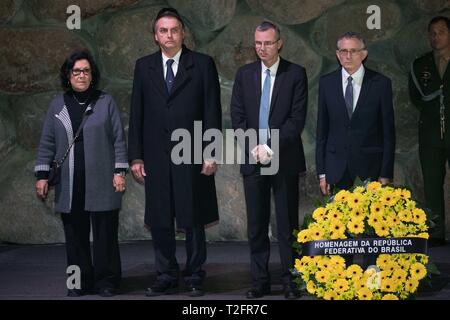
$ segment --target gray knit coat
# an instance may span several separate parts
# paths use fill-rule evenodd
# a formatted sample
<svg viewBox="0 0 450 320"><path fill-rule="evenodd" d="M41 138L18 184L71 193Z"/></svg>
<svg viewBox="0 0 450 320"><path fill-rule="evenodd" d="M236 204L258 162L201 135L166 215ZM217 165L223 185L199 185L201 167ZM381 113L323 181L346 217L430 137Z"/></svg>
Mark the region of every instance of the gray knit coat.
<svg viewBox="0 0 450 320"><path fill-rule="evenodd" d="M128 162L124 132L118 108L111 95L102 92L85 123L83 130L86 183L85 194L85 210L90 212L115 210L120 209L122 194L114 191L113 180L115 168L128 168ZM49 171L52 160L62 158L75 133L72 127L68 111L63 98L63 94L59 94L51 101L45 120L38 149L35 171ZM78 190L73 190L74 158L73 146L62 166L61 182L55 186L55 211L68 214L71 210L72 194ZM88 108L92 108L92 103Z"/></svg>

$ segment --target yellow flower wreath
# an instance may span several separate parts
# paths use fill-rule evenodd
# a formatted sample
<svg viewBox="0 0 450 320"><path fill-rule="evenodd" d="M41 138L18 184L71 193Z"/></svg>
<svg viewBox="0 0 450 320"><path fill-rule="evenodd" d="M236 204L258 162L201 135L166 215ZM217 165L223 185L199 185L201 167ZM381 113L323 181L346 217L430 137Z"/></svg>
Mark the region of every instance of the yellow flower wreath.
<svg viewBox="0 0 450 320"><path fill-rule="evenodd" d="M316 297L328 300L340 299L345 300L392 300L405 299L417 291L420 280L427 276L428 255L406 253L400 254L380 254L376 261L376 268L370 268L364 271L357 263L346 267L346 261L342 256L334 255L301 256L302 247L309 241L357 238L363 236L376 236L385 238L416 237L428 239L426 214L411 198L411 192L404 188L397 188L390 186L383 186L378 182L373 182L357 187L352 191L340 190L329 203L314 210L306 229L298 231L296 247L302 258L296 259L294 272L297 276L296 280L300 287Z"/></svg>

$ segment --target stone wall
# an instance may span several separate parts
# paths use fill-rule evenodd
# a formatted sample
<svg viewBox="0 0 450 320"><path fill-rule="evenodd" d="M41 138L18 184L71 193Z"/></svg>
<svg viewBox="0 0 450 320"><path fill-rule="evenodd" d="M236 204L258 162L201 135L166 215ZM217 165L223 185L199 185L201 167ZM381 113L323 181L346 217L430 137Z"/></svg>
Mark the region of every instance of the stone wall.
<svg viewBox="0 0 450 320"><path fill-rule="evenodd" d="M0 12L0 242L29 243L52 243L64 241L60 218L53 212L52 201L41 202L35 197L33 169L37 145L44 116L49 102L59 90L58 70L65 57L75 48L86 47L92 51L101 69L102 77L101 87L113 95L120 107L124 123L127 130L134 60L158 49L152 40L151 25L157 11L164 6L175 6L187 22L186 43L189 47L214 57L220 74L224 128L230 128L229 103L234 76L238 67L255 59L252 43L255 26L264 19L271 19L280 25L285 42L282 53L283 57L306 67L309 80L309 102L306 128L303 133L308 171L301 179L299 220L310 211L319 195L315 174L314 151L316 113L319 76L337 68L334 52L337 35L348 30L360 31L367 39L369 51L368 66L385 74L393 80L397 136L395 182L412 188L417 199L423 202L423 192L417 144L417 124L418 114L408 99L407 76L410 63L417 56L429 50L425 26L431 17L438 14L450 15L450 0L385 0L381 1L321 0L134 0L3 0ZM216 181L219 199L221 222L207 231L209 240L246 240L246 222L242 183L237 165L220 166ZM149 235L143 224L144 198L143 188L128 177L128 186L120 219L120 240L148 239ZM79 5L82 15L81 30L67 30L66 25L66 8L73 3ZM381 30L368 30L366 8L374 4L381 8ZM446 204L450 204L449 180L447 176ZM273 222L270 230L276 230Z"/></svg>

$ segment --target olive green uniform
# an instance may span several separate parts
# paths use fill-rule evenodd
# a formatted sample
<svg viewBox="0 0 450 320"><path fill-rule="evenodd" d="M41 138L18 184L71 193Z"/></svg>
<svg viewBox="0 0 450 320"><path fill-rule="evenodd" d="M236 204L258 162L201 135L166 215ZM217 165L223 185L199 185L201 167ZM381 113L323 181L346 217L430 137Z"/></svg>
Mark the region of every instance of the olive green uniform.
<svg viewBox="0 0 450 320"><path fill-rule="evenodd" d="M433 214L437 216L436 227L431 232L430 237L437 239L445 239L445 213L444 190L444 181L446 173L446 163L450 163L450 67L447 67L441 79L432 51L419 58L414 61L411 70L409 82L409 89L411 100L420 112L419 129L419 153L423 175L425 196L427 207L432 210Z"/></svg>

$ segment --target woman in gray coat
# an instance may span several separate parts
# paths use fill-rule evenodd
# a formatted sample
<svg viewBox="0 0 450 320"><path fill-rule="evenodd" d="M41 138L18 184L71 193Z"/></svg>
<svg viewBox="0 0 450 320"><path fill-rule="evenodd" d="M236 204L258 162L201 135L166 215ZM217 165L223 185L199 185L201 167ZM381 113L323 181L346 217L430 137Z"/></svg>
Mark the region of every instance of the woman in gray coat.
<svg viewBox="0 0 450 320"><path fill-rule="evenodd" d="M60 182L55 187L55 211L61 214L65 232L67 259L67 266L75 265L79 267L81 272L81 288L68 288L68 296L78 296L95 292L102 296L113 296L117 291L121 278L121 265L118 241L118 215L125 186L125 174L128 168L125 138L118 108L111 95L96 89L100 76L98 69L91 55L86 51L75 51L66 59L61 68L60 77L65 93L57 95L50 104L43 128L39 145L35 171L37 179L36 186L37 196L45 200L49 189L48 181L50 166L53 160L59 160L63 158L78 129L82 125L81 130L63 163ZM91 222L93 233L93 261L90 246L90 234Z"/></svg>

